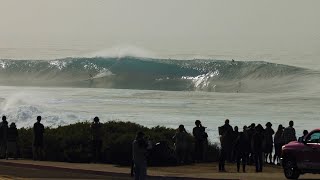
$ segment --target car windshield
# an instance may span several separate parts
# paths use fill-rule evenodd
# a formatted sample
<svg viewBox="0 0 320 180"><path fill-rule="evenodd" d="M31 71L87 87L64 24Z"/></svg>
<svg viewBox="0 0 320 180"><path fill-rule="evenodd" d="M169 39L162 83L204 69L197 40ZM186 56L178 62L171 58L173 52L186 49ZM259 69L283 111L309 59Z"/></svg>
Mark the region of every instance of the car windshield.
<svg viewBox="0 0 320 180"><path fill-rule="evenodd" d="M320 141L320 132L319 131L317 132L312 133L309 137L308 135L308 138L306 140L307 143L319 143Z"/></svg>

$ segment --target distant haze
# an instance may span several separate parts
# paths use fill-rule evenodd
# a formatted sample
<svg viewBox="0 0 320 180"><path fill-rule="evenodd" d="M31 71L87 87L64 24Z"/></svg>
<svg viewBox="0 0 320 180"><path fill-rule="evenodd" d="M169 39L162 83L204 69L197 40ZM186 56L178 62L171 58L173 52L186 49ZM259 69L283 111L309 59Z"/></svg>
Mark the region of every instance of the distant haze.
<svg viewBox="0 0 320 180"><path fill-rule="evenodd" d="M26 1L16 0L0 0L0 58L33 58L38 59L90 54L117 49L126 49L130 51L146 52L161 56L195 56L211 57L223 59L263 60L320 69L320 0L303 1L299 0L276 0L246 1L186 0L125 0L95 0L30 0Z"/></svg>

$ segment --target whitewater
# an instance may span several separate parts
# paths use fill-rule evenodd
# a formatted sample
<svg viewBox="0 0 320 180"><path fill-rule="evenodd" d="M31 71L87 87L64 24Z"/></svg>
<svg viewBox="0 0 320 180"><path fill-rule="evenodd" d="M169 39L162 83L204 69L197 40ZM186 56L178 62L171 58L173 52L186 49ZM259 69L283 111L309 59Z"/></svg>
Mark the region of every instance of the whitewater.
<svg viewBox="0 0 320 180"><path fill-rule="evenodd" d="M288 125L289 120L294 120L298 136L305 129L309 130L318 127L319 107L320 103L319 98L320 71L303 67L260 61L221 60L206 58L187 58L183 59L146 57L123 56L121 57L72 57L48 60L0 59L0 114L7 115L9 122L15 122L20 127L31 127L37 115L42 115L44 125L53 127L78 122L91 121L94 116L99 116L102 122L114 120L135 122L150 127L159 125L173 128L177 128L180 124L184 124L187 130L191 132L195 120L200 119L206 128L211 141L218 142L217 130L226 118L230 119L232 126L236 125L240 128L253 122L264 126L270 120L275 130L279 124Z"/></svg>

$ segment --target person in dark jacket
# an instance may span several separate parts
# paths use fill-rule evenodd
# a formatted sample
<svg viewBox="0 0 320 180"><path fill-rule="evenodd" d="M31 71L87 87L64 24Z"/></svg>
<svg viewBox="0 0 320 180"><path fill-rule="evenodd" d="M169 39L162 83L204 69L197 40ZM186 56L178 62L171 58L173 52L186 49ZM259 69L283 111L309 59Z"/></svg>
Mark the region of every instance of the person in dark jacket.
<svg viewBox="0 0 320 180"><path fill-rule="evenodd" d="M248 127L247 134L249 139L250 147L249 153L248 156L248 164L252 165L254 161L254 154L251 147L252 147L252 140L251 142L253 135L254 135L256 126L255 123L253 123Z"/></svg>
<svg viewBox="0 0 320 180"><path fill-rule="evenodd" d="M8 127L7 136L7 147L6 158L8 159L9 157L13 157L15 160L17 157L17 148L18 144L17 146L18 136L18 131L16 127L15 123L11 123L9 129Z"/></svg>
<svg viewBox="0 0 320 180"><path fill-rule="evenodd" d="M100 122L98 117L96 117L93 119L93 123L91 125L92 144L92 150L93 158L93 162L98 162L100 161L100 157L102 146L102 126Z"/></svg>
<svg viewBox="0 0 320 180"><path fill-rule="evenodd" d="M264 139L263 128L259 123L256 128L255 132L252 137L251 144L252 148L252 152L254 153L255 160L256 172L262 172L263 164L263 143Z"/></svg>
<svg viewBox="0 0 320 180"><path fill-rule="evenodd" d="M302 136L298 138L298 142L302 142L304 139L305 141L305 139L309 132L306 130L303 131L303 136Z"/></svg>
<svg viewBox="0 0 320 180"><path fill-rule="evenodd" d="M219 158L219 172L225 172L225 160L230 156L230 152L232 145L232 140L233 130L231 126L229 124L229 119L226 119L224 125L218 128L220 138L221 146Z"/></svg>
<svg viewBox="0 0 320 180"><path fill-rule="evenodd" d="M273 163L275 164L277 159L277 164L280 165L280 159L281 153L281 149L284 144L282 137L284 127L280 124L278 127L278 129L276 133L275 134L274 139L275 153L273 159Z"/></svg>
<svg viewBox="0 0 320 180"><path fill-rule="evenodd" d="M33 129L34 134L33 147L33 159L36 160L43 160L43 156L44 152L43 153L44 143L43 138L44 130L44 126L41 122L40 124L42 118L41 116L37 116L37 122L34 124Z"/></svg>
<svg viewBox="0 0 320 180"><path fill-rule="evenodd" d="M239 134L235 142L235 147L234 145L236 155L237 167L237 172L241 171L240 170L240 163L242 160L242 171L245 172L246 172L246 165L248 157L248 155L250 144L249 139L247 133L247 128L245 125L243 128L243 132L239 132Z"/></svg>
<svg viewBox="0 0 320 180"><path fill-rule="evenodd" d="M236 155L236 151L235 144L237 139L239 135L239 130L237 125L236 127L235 125L234 130L232 134L232 147L231 158L231 162L236 162L236 157L237 159Z"/></svg>
<svg viewBox="0 0 320 180"><path fill-rule="evenodd" d="M195 142L195 160L196 162L200 162L203 161L205 147L205 143L208 136L206 132L205 131L205 127L203 127L200 120L196 120L195 123L196 127L193 128L193 134Z"/></svg>
<svg viewBox="0 0 320 180"><path fill-rule="evenodd" d="M147 150L148 144L145 139L144 136L146 135L142 132L138 132L135 139L132 144L133 165L134 177L135 180L145 180L147 176Z"/></svg>
<svg viewBox="0 0 320 180"><path fill-rule="evenodd" d="M8 124L6 116L2 116L2 122L0 124L0 158L5 158L6 154L7 146L7 136Z"/></svg>
<svg viewBox="0 0 320 180"><path fill-rule="evenodd" d="M274 130L272 129L272 125L269 121L266 125L266 129L264 130L265 142L264 140L265 145L264 150L265 156L265 160L266 164L269 156L269 161L270 165L272 162L272 158L273 144L273 138Z"/></svg>

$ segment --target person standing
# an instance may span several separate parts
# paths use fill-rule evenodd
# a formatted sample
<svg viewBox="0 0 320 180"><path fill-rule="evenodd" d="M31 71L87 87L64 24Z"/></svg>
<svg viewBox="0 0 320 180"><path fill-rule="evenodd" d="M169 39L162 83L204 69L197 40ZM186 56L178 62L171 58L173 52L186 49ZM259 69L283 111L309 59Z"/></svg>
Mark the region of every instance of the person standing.
<svg viewBox="0 0 320 180"><path fill-rule="evenodd" d="M187 140L187 134L185 129L183 125L179 125L178 131L176 133L173 138L175 147L175 150L177 162L178 164L182 164L186 162Z"/></svg>
<svg viewBox="0 0 320 180"><path fill-rule="evenodd" d="M264 132L265 140L265 145L264 150L265 156L265 160L266 164L269 156L269 161L270 165L272 162L272 158L273 144L273 138L274 130L272 129L272 125L269 121L266 125L266 128Z"/></svg>
<svg viewBox="0 0 320 180"><path fill-rule="evenodd" d="M34 135L33 146L33 159L36 160L43 160L44 156L43 158L44 149L43 151L44 145L43 135L44 133L44 125L40 123L42 118L41 116L37 116L37 121L34 125L33 128Z"/></svg>
<svg viewBox="0 0 320 180"><path fill-rule="evenodd" d="M254 153L255 164L256 168L256 172L262 172L263 164L263 140L264 142L263 127L259 124L258 124L255 129L255 132L252 137L252 142L251 144L253 153Z"/></svg>
<svg viewBox="0 0 320 180"><path fill-rule="evenodd" d="M280 165L280 159L281 153L281 149L284 144L282 139L283 129L284 129L282 125L280 124L278 127L276 134L275 132L274 141L275 153L273 159L273 163L276 164L276 160L277 160L277 164Z"/></svg>
<svg viewBox="0 0 320 180"><path fill-rule="evenodd" d="M137 180L145 180L147 175L147 150L148 144L144 138L144 133L140 131L141 132L138 132L135 139L132 144L133 163L134 173L134 179Z"/></svg>
<svg viewBox="0 0 320 180"><path fill-rule="evenodd" d="M282 137L283 135L282 139L283 137L284 144L287 144L292 141L296 141L297 140L296 135L295 129L293 128L294 124L295 123L291 120L289 123L289 125L286 129L285 127Z"/></svg>
<svg viewBox="0 0 320 180"><path fill-rule="evenodd" d="M9 129L8 127L7 136L7 146L6 159L10 158L8 157L13 157L15 160L17 157L17 148L18 144L17 146L18 135L18 131L16 127L15 123L11 123Z"/></svg>
<svg viewBox="0 0 320 180"><path fill-rule="evenodd" d="M196 120L195 123L196 127L193 128L193 134L195 141L195 161L197 162L201 162L203 160L204 154L205 142L208 136L206 132L205 131L205 127L203 127L200 120Z"/></svg>
<svg viewBox="0 0 320 180"><path fill-rule="evenodd" d="M218 128L220 138L221 146L219 158L219 172L225 172L225 161L230 155L232 143L232 138L233 130L231 126L229 124L229 119L226 119L224 125Z"/></svg>
<svg viewBox="0 0 320 180"><path fill-rule="evenodd" d="M242 160L242 171L245 172L246 172L246 165L248 157L249 147L250 149L250 144L247 133L247 128L245 125L243 128L243 132L239 132L239 134L235 141L234 149L235 149L236 156L237 168L237 172L241 171L240 170L240 163Z"/></svg>
<svg viewBox="0 0 320 180"><path fill-rule="evenodd" d="M100 122L98 117L96 117L93 119L93 123L91 125L92 144L93 162L95 162L95 163L100 161L100 157L102 146L102 126Z"/></svg>
<svg viewBox="0 0 320 180"><path fill-rule="evenodd" d="M2 116L2 122L0 124L0 157L1 159L5 158L6 154L7 146L7 136L8 124L6 116Z"/></svg>

